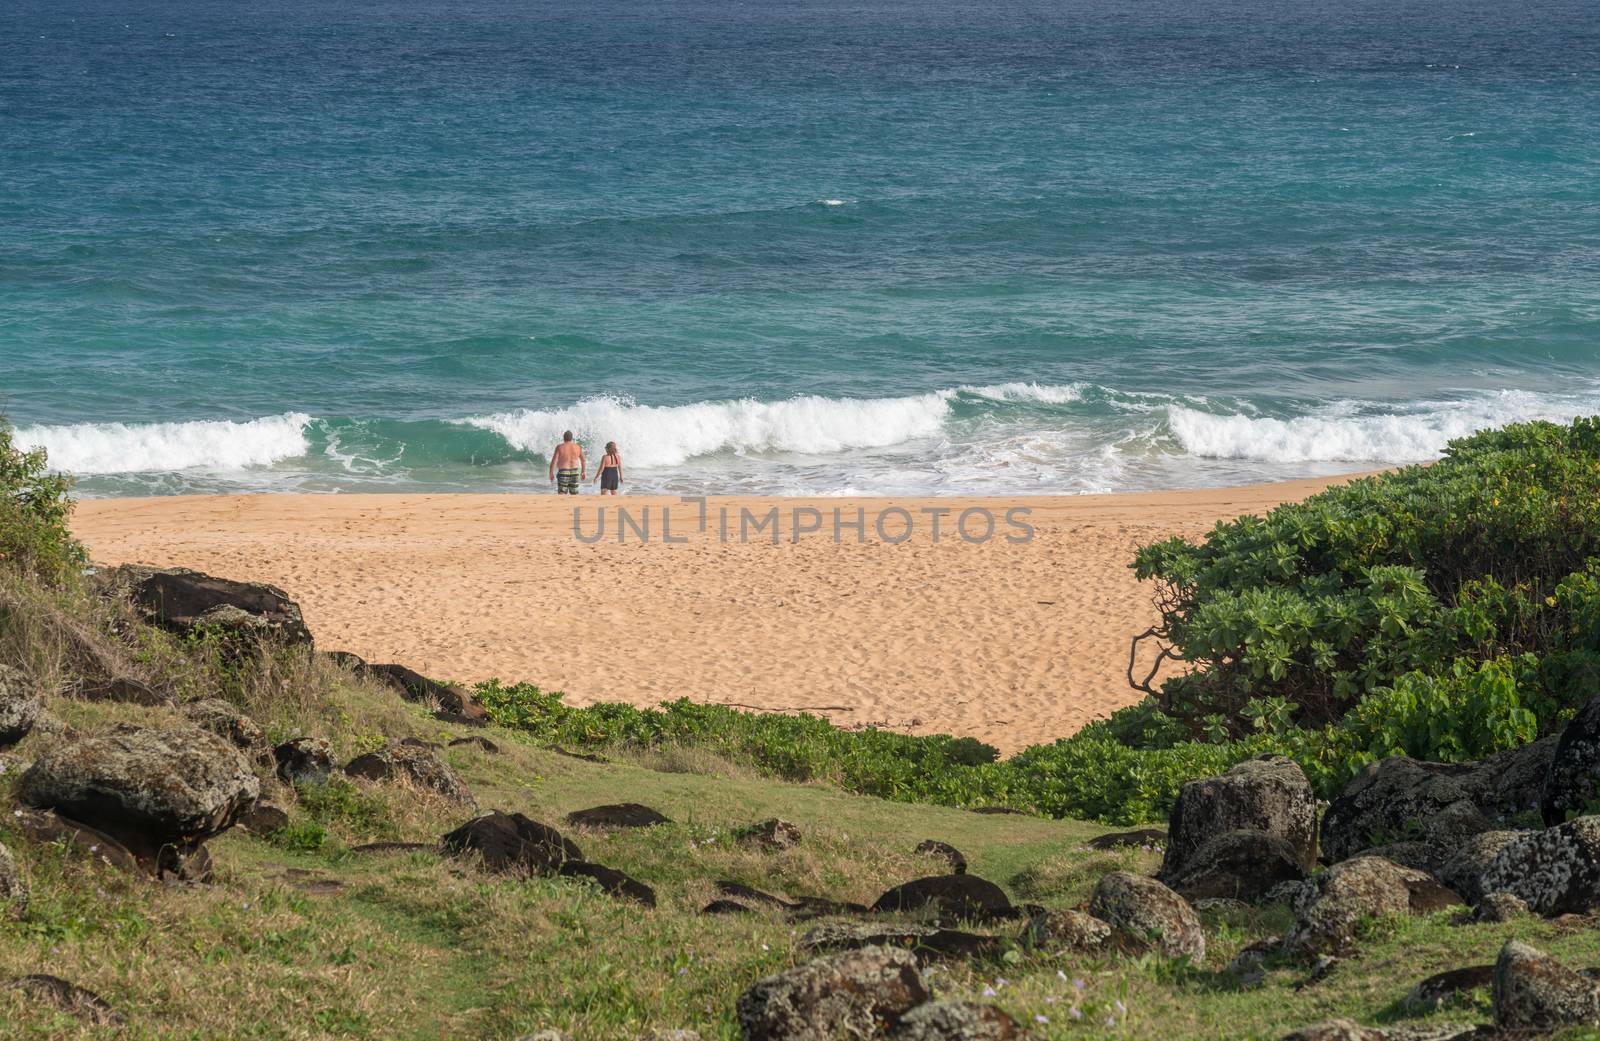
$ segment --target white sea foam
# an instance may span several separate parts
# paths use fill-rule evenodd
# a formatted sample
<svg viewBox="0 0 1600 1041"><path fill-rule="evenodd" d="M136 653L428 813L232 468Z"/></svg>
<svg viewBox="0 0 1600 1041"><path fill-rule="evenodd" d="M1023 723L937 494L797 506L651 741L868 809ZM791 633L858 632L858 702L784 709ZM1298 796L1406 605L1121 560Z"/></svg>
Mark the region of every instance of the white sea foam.
<svg viewBox="0 0 1600 1041"><path fill-rule="evenodd" d="M962 386L960 391L988 400L999 402L1033 402L1047 404L1065 404L1080 401L1088 385L1081 383L1058 385L1043 385L1031 382L1011 382L1003 384L984 386Z"/></svg>
<svg viewBox="0 0 1600 1041"><path fill-rule="evenodd" d="M906 397L866 399L840 399L808 395L771 403L748 399L669 406L639 405L627 398L597 397L557 410L524 409L468 419L467 424L494 431L518 449L546 454L568 428L590 443L614 439L624 446L629 462L641 466L670 466L718 452L779 452L824 455L851 449L887 447L941 433L954 392L942 391Z"/></svg>
<svg viewBox="0 0 1600 1041"><path fill-rule="evenodd" d="M240 422L222 420L140 424L100 423L31 426L17 429L16 439L24 449L45 448L52 468L69 473L85 475L177 471L195 469L235 470L266 465L305 454L310 446L304 433L312 418L298 412Z"/></svg>
<svg viewBox="0 0 1600 1041"><path fill-rule="evenodd" d="M1176 405L1168 409L1168 422L1174 438L1189 454L1214 459L1252 460L1277 463L1334 462L1403 463L1438 458L1447 442L1478 430L1536 419L1565 420L1600 408L1600 401L1577 395L1544 395L1523 391L1504 391L1454 401L1420 402L1398 407L1346 401L1333 403L1307 415L1284 419L1236 414L1214 414Z"/></svg>

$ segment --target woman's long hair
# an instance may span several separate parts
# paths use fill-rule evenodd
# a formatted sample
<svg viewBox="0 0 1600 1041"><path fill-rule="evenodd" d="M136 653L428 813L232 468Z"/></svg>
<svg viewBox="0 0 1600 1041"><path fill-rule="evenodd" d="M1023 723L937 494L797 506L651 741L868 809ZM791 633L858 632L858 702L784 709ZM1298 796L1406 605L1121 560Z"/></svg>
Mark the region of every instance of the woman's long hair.
<svg viewBox="0 0 1600 1041"><path fill-rule="evenodd" d="M621 464L620 455L615 441L610 441L606 443L605 450L606 455L614 458L618 467Z"/></svg>

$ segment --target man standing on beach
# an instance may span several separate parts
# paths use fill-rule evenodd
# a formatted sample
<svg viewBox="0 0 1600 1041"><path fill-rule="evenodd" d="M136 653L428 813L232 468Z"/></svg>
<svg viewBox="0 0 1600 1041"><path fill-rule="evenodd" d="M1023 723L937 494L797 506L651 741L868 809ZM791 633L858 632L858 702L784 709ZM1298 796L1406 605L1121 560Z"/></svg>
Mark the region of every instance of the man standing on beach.
<svg viewBox="0 0 1600 1041"><path fill-rule="evenodd" d="M586 476L586 461L582 448L574 439L572 431L564 431L562 441L552 452L549 466L550 480L556 482L558 494L578 494L581 482Z"/></svg>

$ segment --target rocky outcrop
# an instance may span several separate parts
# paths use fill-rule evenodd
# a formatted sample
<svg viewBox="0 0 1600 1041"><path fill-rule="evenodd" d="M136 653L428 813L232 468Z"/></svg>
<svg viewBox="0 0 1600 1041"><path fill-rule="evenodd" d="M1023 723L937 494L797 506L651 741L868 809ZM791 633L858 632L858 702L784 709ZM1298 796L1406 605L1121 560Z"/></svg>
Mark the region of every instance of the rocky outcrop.
<svg viewBox="0 0 1600 1041"><path fill-rule="evenodd" d="M1528 833L1505 844L1481 876L1479 884L1483 892L1508 892L1518 897L1538 914L1586 913L1600 908L1600 816L1587 816L1538 832Z"/></svg>
<svg viewBox="0 0 1600 1041"><path fill-rule="evenodd" d="M1158 877L1167 882L1181 876L1201 847L1223 832L1256 831L1283 841L1304 873L1316 862L1316 798L1299 765L1286 757L1266 755L1237 764L1224 775L1185 783L1170 817L1163 867Z"/></svg>
<svg viewBox="0 0 1600 1041"><path fill-rule="evenodd" d="M772 851L779 851L796 847L802 842L802 834L798 826L780 818L773 818L737 829L734 833L735 841L742 845L753 846Z"/></svg>
<svg viewBox="0 0 1600 1041"><path fill-rule="evenodd" d="M32 731L43 709L43 699L40 690L27 674L8 665L0 664L0 750L17 744Z"/></svg>
<svg viewBox="0 0 1600 1041"><path fill-rule="evenodd" d="M475 806L476 802L468 788L452 768L441 759L433 749L423 745L403 742L390 744L380 749L355 758L345 768L346 774L371 780L403 779L416 786L436 793L460 805Z"/></svg>
<svg viewBox="0 0 1600 1041"><path fill-rule="evenodd" d="M915 848L915 852L920 855L936 857L944 860L952 874L966 874L968 864L964 855L954 846L938 840L926 839Z"/></svg>
<svg viewBox="0 0 1600 1041"><path fill-rule="evenodd" d="M890 1035L891 1041L1010 1041L1022 1033L1015 1021L1000 1008L968 1002L930 1002L914 1009L903 1017Z"/></svg>
<svg viewBox="0 0 1600 1041"><path fill-rule="evenodd" d="M652 808L636 803L622 803L598 806L569 813L565 819L569 825L602 829L617 829L640 828L670 823L670 819Z"/></svg>
<svg viewBox="0 0 1600 1041"><path fill-rule="evenodd" d="M230 703L217 698L210 698L183 704L181 714L196 725L227 740L253 760L268 761L271 757L271 747L262 727Z"/></svg>
<svg viewBox="0 0 1600 1041"><path fill-rule="evenodd" d="M441 844L445 851L458 856L473 853L480 857L483 867L491 872L518 875L553 875L566 860L583 861L583 855L578 846L548 826L534 821L519 813L508 814L495 812L471 820L442 838Z"/></svg>
<svg viewBox="0 0 1600 1041"><path fill-rule="evenodd" d="M87 737L56 746L35 762L20 780L16 796L25 806L51 810L114 836L148 867L157 868L163 848L186 851L232 826L259 796L261 785L235 747L208 731L183 725L159 730L130 727L96 737Z"/></svg>
<svg viewBox="0 0 1600 1041"><path fill-rule="evenodd" d="M1493 990L1496 1023L1503 1028L1548 1030L1573 1025L1600 1025L1600 983L1563 965L1555 959L1523 943L1511 940L1503 946L1495 966Z"/></svg>
<svg viewBox="0 0 1600 1041"><path fill-rule="evenodd" d="M905 1014L928 1001L929 994L912 953L894 948L868 947L820 958L759 981L740 996L735 1008L744 1041L829 1041L840 1036L871 1037L898 1023Z"/></svg>
<svg viewBox="0 0 1600 1041"><path fill-rule="evenodd" d="M1088 909L1090 914L1133 938L1148 942L1157 950L1169 957L1185 956L1196 962L1203 961L1205 953L1205 937L1198 917L1187 901L1157 880L1125 872L1115 872L1102 878L1094 890Z"/></svg>
<svg viewBox="0 0 1600 1041"><path fill-rule="evenodd" d="M234 633L311 647L313 641L298 605L280 589L270 585L225 579L182 568L156 568L143 565L124 565L102 574L101 580L112 590L128 597L150 622L177 632L188 632L198 627L214 626Z"/></svg>
<svg viewBox="0 0 1600 1041"><path fill-rule="evenodd" d="M331 746L324 738L301 737L292 739L275 747L273 751L278 777L288 783L326 783L335 767Z"/></svg>
<svg viewBox="0 0 1600 1041"><path fill-rule="evenodd" d="M1110 925L1096 917L1076 910L1047 910L1031 917L1024 928L1021 938L1025 946L1031 949L1051 953L1093 953L1104 949L1111 944L1114 932Z"/></svg>
<svg viewBox="0 0 1600 1041"><path fill-rule="evenodd" d="M1260 900L1278 885L1305 879L1307 874L1301 858L1303 852L1279 836L1258 830L1236 830L1216 834L1190 853L1175 872L1163 875L1163 882L1188 900L1231 898L1249 902Z"/></svg>
<svg viewBox="0 0 1600 1041"><path fill-rule="evenodd" d="M1378 857L1363 856L1333 866L1316 879L1317 896L1302 906L1284 946L1290 953L1305 958L1321 955L1343 956L1353 952L1357 927L1364 918L1388 914L1430 913L1460 899L1424 872L1404 867Z"/></svg>
<svg viewBox="0 0 1600 1041"><path fill-rule="evenodd" d="M1537 807L1544 787L1546 771L1557 749L1554 736L1477 762L1453 764L1423 762L1400 755L1367 765L1329 806L1321 825L1321 855L1334 864L1376 846L1409 838L1444 843L1462 840L1473 826L1485 831L1496 821Z"/></svg>
<svg viewBox="0 0 1600 1041"><path fill-rule="evenodd" d="M46 1005L94 1026L119 1027L126 1021L111 1006L95 993L54 976L43 974L32 974L13 979L6 985L7 989L19 991L40 1005Z"/></svg>
<svg viewBox="0 0 1600 1041"><path fill-rule="evenodd" d="M1017 913L1006 893L992 882L971 874L952 874L917 879L895 887L884 893L872 906L872 910L880 912L901 912L927 909L959 918L983 921L1016 917Z"/></svg>
<svg viewBox="0 0 1600 1041"><path fill-rule="evenodd" d="M656 907L656 895L652 889L620 871L606 866L579 860L569 859L560 863L556 873L563 877L588 879L609 895L630 900L651 908Z"/></svg>
<svg viewBox="0 0 1600 1041"><path fill-rule="evenodd" d="M1541 813L1546 826L1555 826L1565 822L1570 815L1594 812L1590 807L1600 804L1600 698L1594 698L1563 729L1546 773L1540 801Z"/></svg>

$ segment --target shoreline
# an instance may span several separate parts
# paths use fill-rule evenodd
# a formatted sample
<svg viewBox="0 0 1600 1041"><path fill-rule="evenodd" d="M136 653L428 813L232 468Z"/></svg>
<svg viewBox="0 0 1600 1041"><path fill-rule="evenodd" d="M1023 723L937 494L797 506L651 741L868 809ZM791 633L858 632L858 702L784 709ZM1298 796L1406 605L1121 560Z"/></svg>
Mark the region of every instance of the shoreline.
<svg viewBox="0 0 1600 1041"><path fill-rule="evenodd" d="M134 562L183 567L278 585L301 604L319 647L407 665L438 678L474 682L494 677L565 691L573 704L620 700L642 706L680 697L762 711L810 711L843 726L879 725L919 733L944 732L987 740L1006 753L1061 737L1139 698L1125 682L1129 641L1155 619L1150 592L1128 569L1135 547L1175 535L1198 537L1220 520L1298 499L1362 473L1265 485L1096 495L920 498L710 497L703 533L694 506L676 497L457 493L264 494L80 500L71 525L99 564ZM573 536L573 505L588 537L599 507L630 512L635 525L588 542ZM980 542L952 534L949 525L968 511L993 516L994 533ZM1026 540L1006 512L1021 510L1032 535ZM777 510L780 530L748 529ZM648 540L637 538L640 513L653 517ZM938 513L945 525L936 540L928 522ZM741 541L737 519L752 517ZM976 520L962 534L982 534Z"/></svg>

